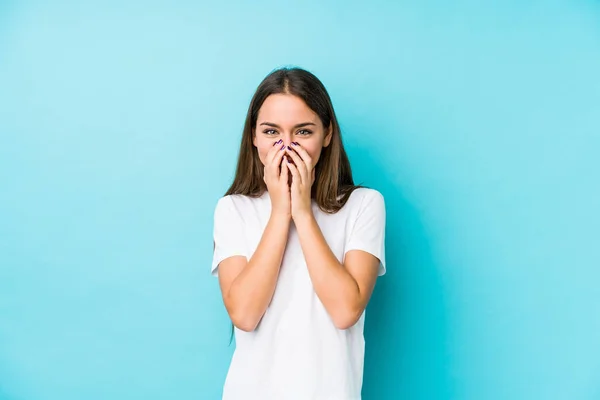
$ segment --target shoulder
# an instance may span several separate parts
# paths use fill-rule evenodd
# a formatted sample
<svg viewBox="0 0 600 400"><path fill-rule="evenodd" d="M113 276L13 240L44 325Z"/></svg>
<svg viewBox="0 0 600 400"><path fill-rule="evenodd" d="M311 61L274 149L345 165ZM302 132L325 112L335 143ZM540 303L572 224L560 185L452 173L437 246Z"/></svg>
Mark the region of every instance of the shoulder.
<svg viewBox="0 0 600 400"><path fill-rule="evenodd" d="M239 195L226 195L222 197L220 197L217 201L216 206L217 208L222 207L227 207L240 202L241 198L245 197L247 196Z"/></svg>
<svg viewBox="0 0 600 400"><path fill-rule="evenodd" d="M250 208L254 208L256 204L264 201L264 195L259 197L253 197L245 195L235 194L226 195L218 199L215 208L215 213L237 213L242 214Z"/></svg>
<svg viewBox="0 0 600 400"><path fill-rule="evenodd" d="M385 206L385 201L383 195L377 190L371 188L361 187L354 190L348 199L348 203L352 205L361 208L371 205L372 206Z"/></svg>
<svg viewBox="0 0 600 400"><path fill-rule="evenodd" d="M363 216L371 217L368 216L382 215L385 219L385 201L383 195L377 190L370 188L360 187L353 190L345 204L340 211L345 215L352 219L355 218L360 218Z"/></svg>
<svg viewBox="0 0 600 400"><path fill-rule="evenodd" d="M246 200L248 196L233 194L235 195L226 195L218 199L216 205L216 210L225 209L231 209L243 205Z"/></svg>

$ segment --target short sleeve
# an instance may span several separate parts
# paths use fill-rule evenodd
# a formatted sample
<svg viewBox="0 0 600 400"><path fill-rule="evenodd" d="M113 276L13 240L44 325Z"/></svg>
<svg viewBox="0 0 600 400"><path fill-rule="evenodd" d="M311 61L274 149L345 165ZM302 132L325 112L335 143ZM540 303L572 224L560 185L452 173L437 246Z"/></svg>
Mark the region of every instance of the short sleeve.
<svg viewBox="0 0 600 400"><path fill-rule="evenodd" d="M351 250L361 250L369 253L376 257L380 260L378 275L380 276L386 274L385 243L386 211L383 196L377 190L369 189L363 198L350 233L346 241L345 253Z"/></svg>
<svg viewBox="0 0 600 400"><path fill-rule="evenodd" d="M214 217L213 235L214 245L213 258L211 270L211 275L218 276L218 267L221 262L226 259L233 256L247 256L247 250L246 241L244 235L243 222L240 212L236 208L233 199L229 196L225 196L219 200L215 208Z"/></svg>

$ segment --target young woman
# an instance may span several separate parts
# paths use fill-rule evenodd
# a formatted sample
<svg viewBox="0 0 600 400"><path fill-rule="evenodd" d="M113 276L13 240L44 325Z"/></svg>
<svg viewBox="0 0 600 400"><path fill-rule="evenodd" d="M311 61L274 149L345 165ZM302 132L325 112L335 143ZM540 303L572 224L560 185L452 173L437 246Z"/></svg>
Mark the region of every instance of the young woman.
<svg viewBox="0 0 600 400"><path fill-rule="evenodd" d="M384 235L385 229L385 201L379 192L354 185L349 161L343 146L339 127L330 98L324 86L313 74L298 68L282 68L274 71L262 81L251 101L245 122L235 178L225 196L218 201L214 217L214 250L212 274L218 276L224 304L235 327L236 348L224 386L223 400L355 400L361 397L364 354L364 312L378 276L385 273Z"/></svg>

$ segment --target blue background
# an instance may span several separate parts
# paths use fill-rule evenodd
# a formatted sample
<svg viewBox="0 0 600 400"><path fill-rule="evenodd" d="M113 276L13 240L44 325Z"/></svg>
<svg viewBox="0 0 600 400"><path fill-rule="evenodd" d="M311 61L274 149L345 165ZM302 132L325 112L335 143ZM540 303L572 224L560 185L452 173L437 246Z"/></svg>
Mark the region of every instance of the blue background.
<svg viewBox="0 0 600 400"><path fill-rule="evenodd" d="M229 345L230 326L215 279L210 277L213 207L231 181L245 112L254 89L267 73L281 65L297 65L313 71L326 85L334 101L357 181L382 191L388 207L388 274L379 281L368 311L364 399L565 400L600 399L600 7L599 1L447 1L177 2L44 2L3 0L0 4L0 392L1 400L218 399L234 345Z"/></svg>

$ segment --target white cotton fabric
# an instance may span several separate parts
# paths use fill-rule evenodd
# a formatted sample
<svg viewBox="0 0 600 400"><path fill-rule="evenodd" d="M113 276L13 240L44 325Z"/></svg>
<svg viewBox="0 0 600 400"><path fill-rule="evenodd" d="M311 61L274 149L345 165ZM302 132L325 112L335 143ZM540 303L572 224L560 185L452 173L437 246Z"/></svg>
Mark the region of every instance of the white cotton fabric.
<svg viewBox="0 0 600 400"><path fill-rule="evenodd" d="M274 296L259 325L252 333L235 329L236 347L223 389L223 400L359 400L361 396L365 342L363 336L364 314L354 326L345 330L337 329L314 291L300 245L297 232L292 222ZM313 212L328 245L341 263L349 250L361 250L372 254L380 260L378 275L385 274L385 208L383 196L376 190L358 187L351 195L344 207L334 215L322 212L313 200ZM239 255L250 259L258 244L270 216L271 204L269 195L266 191L260 198L237 195L225 196L218 201L214 216L214 254L211 273L217 277L219 263L229 257Z"/></svg>

